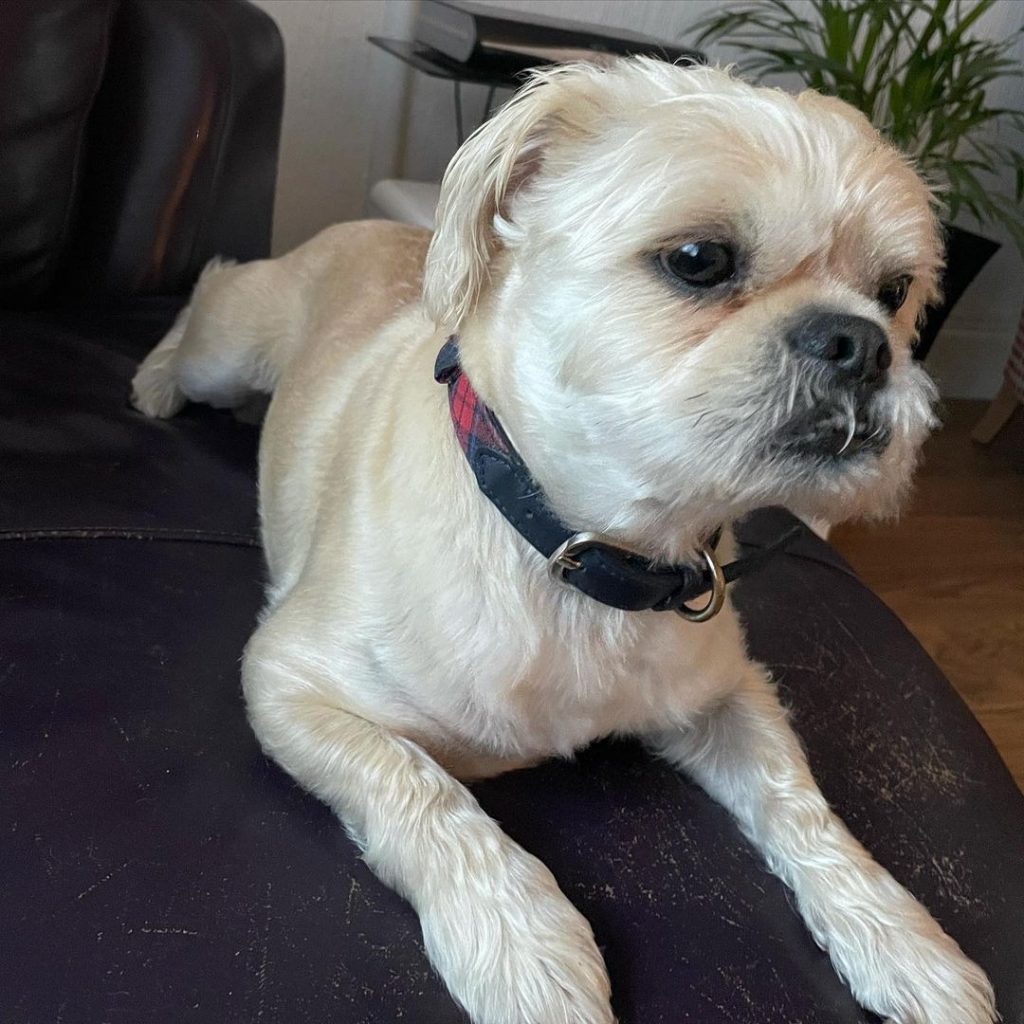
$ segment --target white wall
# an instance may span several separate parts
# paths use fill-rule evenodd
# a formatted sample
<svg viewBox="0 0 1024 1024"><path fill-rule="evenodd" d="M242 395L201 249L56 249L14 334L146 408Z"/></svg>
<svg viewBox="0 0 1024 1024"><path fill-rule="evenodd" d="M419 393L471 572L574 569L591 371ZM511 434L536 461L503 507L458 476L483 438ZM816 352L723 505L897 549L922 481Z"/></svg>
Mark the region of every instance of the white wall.
<svg viewBox="0 0 1024 1024"><path fill-rule="evenodd" d="M417 0L254 0L277 20L285 39L287 70L285 111L274 229L274 251L283 253L331 222L362 216L369 187L380 178L397 176L436 181L456 146L452 84L419 74L364 41L368 34L410 39ZM991 397L999 387L1002 370L1024 299L1024 261L1009 242L981 275L952 314L927 363L948 396ZM639 31L665 38L686 38L686 28L707 10L721 8L721 0L482 0L496 6ZM996 38L1007 38L1024 20L1024 5L1017 0L1000 0L979 24L979 31ZM482 118L486 89L463 85L464 117L468 129ZM1024 87L1018 79L992 100L1024 108ZM1024 37L1018 38L1017 55L1024 62Z"/></svg>
<svg viewBox="0 0 1024 1024"><path fill-rule="evenodd" d="M393 174L402 165L404 111L413 86L411 69L365 42L368 34L408 38L415 13L414 0L255 0L278 24L285 40L286 92L274 222L274 252L286 252L330 223L362 216L366 191L375 179Z"/></svg>
<svg viewBox="0 0 1024 1024"><path fill-rule="evenodd" d="M926 363L946 396L991 398L1001 387L1003 369L1020 319L1024 302L1024 261L1006 230L988 225L981 230L967 218L960 218L962 226L1000 240L1003 245L951 313ZM978 24L978 33L995 39L1007 39L1024 24L1024 5L1018 0L1000 0ZM989 99L996 107L1024 109L1024 79L1004 79L991 93ZM1024 63L1024 35L1018 35L1014 55L1018 63ZM1012 176L1008 171L1000 177L1001 190L1012 195Z"/></svg>

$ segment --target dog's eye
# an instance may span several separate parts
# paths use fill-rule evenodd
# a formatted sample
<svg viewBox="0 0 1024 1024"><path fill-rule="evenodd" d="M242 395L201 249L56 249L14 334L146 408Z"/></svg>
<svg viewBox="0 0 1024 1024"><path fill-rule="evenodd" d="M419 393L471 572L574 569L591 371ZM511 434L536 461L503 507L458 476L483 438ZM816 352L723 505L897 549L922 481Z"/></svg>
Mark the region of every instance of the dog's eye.
<svg viewBox="0 0 1024 1024"><path fill-rule="evenodd" d="M732 249L723 243L712 241L699 241L685 244L676 249L661 254L660 258L663 268L683 282L691 286L701 288L709 288L728 280L734 276L736 270L735 257Z"/></svg>
<svg viewBox="0 0 1024 1024"><path fill-rule="evenodd" d="M903 305L906 300L909 289L913 279L910 275L901 275L884 283L879 290L877 297L878 302L891 313L896 313Z"/></svg>

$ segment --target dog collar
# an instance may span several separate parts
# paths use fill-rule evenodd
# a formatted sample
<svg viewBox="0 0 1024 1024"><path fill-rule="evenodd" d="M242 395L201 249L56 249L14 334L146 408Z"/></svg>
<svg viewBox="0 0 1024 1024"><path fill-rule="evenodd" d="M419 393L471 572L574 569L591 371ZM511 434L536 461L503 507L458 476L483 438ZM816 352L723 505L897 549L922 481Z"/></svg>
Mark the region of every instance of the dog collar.
<svg viewBox="0 0 1024 1024"><path fill-rule="evenodd" d="M509 522L546 560L551 578L576 589L599 602L623 610L672 610L691 621L705 621L719 612L724 603L726 584L762 565L800 531L795 527L768 547L721 567L714 552L721 532L721 526L699 550L700 564L660 565L598 533L572 531L545 504L541 490L491 409L478 397L460 364L457 336L451 336L440 350L435 364L434 379L447 385L450 411L457 438L481 490ZM687 604L703 594L709 594L706 604L696 610Z"/></svg>

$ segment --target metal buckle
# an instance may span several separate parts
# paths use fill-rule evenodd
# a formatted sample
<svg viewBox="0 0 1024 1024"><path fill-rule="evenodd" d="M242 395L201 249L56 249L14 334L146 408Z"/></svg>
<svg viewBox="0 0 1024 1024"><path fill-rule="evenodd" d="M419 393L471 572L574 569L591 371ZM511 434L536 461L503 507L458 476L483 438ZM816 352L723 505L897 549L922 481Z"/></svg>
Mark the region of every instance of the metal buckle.
<svg viewBox="0 0 1024 1024"><path fill-rule="evenodd" d="M707 602L702 608L692 609L684 604L676 611L678 615L691 622L703 622L709 620L720 612L725 602L726 590L726 581L721 567L714 554L707 546L703 546L700 552L704 558L712 577L712 584L710 590L710 596Z"/></svg>
<svg viewBox="0 0 1024 1024"><path fill-rule="evenodd" d="M573 535L560 545L549 558L547 564L549 575L557 582L565 584L567 572L581 569L582 563L573 556L582 551L594 547L603 547L632 555L632 552L617 545L607 536L593 532L585 532Z"/></svg>

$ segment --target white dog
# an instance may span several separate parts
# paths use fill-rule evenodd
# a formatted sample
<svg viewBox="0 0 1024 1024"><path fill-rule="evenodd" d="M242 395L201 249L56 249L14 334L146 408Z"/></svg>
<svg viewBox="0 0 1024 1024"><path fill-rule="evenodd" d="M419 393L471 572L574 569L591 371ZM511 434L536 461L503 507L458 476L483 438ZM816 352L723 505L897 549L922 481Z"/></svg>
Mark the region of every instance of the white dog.
<svg viewBox="0 0 1024 1024"><path fill-rule="evenodd" d="M791 890L808 927L863 1006L902 1024L988 1024L996 1015L989 981L922 908L850 835L822 798L765 671L749 660L718 569L731 521L759 505L784 504L806 517L838 518L893 509L904 491L931 418L932 385L909 356L916 320L934 291L941 255L928 188L859 113L836 100L751 87L718 70L638 60L544 71L462 147L445 176L435 235L384 222L335 226L280 260L208 268L180 320L139 369L134 400L150 416L171 416L187 398L224 406L273 389L260 455L262 524L271 583L264 618L244 653L244 687L252 724L268 754L336 811L374 871L419 911L429 959L477 1024L605 1024L612 1021L607 974L590 929L543 865L504 835L461 782L570 753L608 733L638 735L721 802ZM522 498L548 527L600 534L560 544L521 537L512 505ZM515 463L533 490L511 498L484 494L491 469ZM435 356L453 333L441 370L454 399L482 402L475 436L434 377ZM671 565L690 583L653 608L635 589L663 583Z"/></svg>

